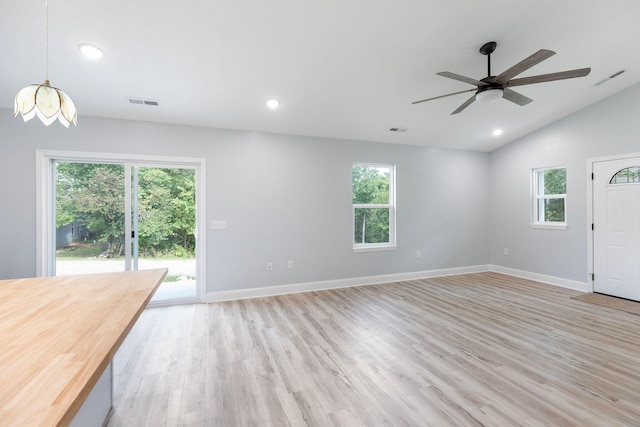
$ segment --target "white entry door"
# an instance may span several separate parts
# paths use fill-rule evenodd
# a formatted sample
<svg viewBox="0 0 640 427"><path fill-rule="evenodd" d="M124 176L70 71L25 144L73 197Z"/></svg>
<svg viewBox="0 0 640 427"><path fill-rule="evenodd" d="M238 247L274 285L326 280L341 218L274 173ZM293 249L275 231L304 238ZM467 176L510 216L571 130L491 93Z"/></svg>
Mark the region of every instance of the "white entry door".
<svg viewBox="0 0 640 427"><path fill-rule="evenodd" d="M594 230L593 235L594 261L594 292L640 301L640 157L594 162L593 167L594 176L593 189L593 210Z"/></svg>

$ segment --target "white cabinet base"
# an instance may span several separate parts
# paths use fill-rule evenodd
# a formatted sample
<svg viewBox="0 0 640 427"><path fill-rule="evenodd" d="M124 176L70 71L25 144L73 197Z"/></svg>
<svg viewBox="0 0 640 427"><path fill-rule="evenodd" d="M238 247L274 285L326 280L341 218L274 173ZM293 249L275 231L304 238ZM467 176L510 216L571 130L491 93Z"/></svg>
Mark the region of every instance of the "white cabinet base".
<svg viewBox="0 0 640 427"><path fill-rule="evenodd" d="M112 406L113 374L112 362L111 361L80 409L70 424L70 427L101 427L105 425L111 410Z"/></svg>

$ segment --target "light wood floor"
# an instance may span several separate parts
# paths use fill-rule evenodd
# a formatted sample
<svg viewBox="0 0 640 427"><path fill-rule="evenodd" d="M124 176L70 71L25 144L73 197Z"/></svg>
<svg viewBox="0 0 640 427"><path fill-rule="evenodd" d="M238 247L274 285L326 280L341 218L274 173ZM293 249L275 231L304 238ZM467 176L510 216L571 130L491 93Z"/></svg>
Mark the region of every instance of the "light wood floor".
<svg viewBox="0 0 640 427"><path fill-rule="evenodd" d="M640 426L640 316L571 299L577 292L493 273L485 273L222 303L147 309L115 358L114 412L108 426L417 426Z"/></svg>

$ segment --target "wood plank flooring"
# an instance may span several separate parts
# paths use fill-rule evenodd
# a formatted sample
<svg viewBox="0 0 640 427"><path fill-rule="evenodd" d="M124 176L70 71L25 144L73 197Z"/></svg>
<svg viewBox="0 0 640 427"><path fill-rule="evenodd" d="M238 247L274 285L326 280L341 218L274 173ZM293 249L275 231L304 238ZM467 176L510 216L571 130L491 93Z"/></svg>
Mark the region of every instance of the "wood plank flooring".
<svg viewBox="0 0 640 427"><path fill-rule="evenodd" d="M640 426L640 316L572 299L578 292L493 273L473 274L230 302L157 308L146 310L114 359L115 382L114 411L108 426L458 426Z"/></svg>

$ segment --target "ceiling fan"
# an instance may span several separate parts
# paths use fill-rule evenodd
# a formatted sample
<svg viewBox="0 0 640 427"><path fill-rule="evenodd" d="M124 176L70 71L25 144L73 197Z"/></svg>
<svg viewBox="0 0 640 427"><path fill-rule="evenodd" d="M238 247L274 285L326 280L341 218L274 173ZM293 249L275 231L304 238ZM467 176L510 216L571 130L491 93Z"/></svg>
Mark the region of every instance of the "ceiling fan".
<svg viewBox="0 0 640 427"><path fill-rule="evenodd" d="M468 83L476 86L476 88L461 91L413 102L412 104L416 104L467 92L477 92L450 114L458 114L475 101L488 101L503 98L521 106L529 104L533 100L509 88L512 87L587 76L592 68L584 68L515 79L512 78L554 55L554 51L543 49L538 51L495 77L491 75L491 54L495 51L497 43L492 41L484 44L479 50L480 53L487 56L488 68L488 76L480 80L475 79L449 72L438 72L437 75Z"/></svg>

